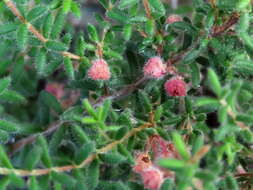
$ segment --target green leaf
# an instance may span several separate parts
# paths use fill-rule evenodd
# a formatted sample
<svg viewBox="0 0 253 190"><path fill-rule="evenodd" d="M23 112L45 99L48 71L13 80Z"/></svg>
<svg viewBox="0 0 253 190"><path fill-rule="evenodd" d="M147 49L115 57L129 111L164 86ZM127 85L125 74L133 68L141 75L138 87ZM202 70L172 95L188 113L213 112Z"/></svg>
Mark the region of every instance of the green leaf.
<svg viewBox="0 0 253 190"><path fill-rule="evenodd" d="M126 41L130 40L132 33L132 25L130 24L126 24L125 26L124 24L123 33L124 38Z"/></svg>
<svg viewBox="0 0 253 190"><path fill-rule="evenodd" d="M162 0L149 0L149 3L151 6L152 7L156 10L154 11L155 13L158 12L162 15L160 16L164 16L166 12L166 11L164 7L162 2L160 1Z"/></svg>
<svg viewBox="0 0 253 190"><path fill-rule="evenodd" d="M139 94L138 92L140 102L143 107L145 111L146 112L150 112L152 108L152 105L149 99L148 94L144 91L139 91Z"/></svg>
<svg viewBox="0 0 253 190"><path fill-rule="evenodd" d="M0 183L0 189L2 190L6 190L6 189L10 182L9 177L5 176L6 177L1 178Z"/></svg>
<svg viewBox="0 0 253 190"><path fill-rule="evenodd" d="M37 54L35 58L35 66L37 71L39 75L43 75L45 74L46 62L46 54L44 50L42 49L37 49Z"/></svg>
<svg viewBox="0 0 253 190"><path fill-rule="evenodd" d="M138 3L138 0L121 0L118 6L120 9L124 9L129 8L133 6Z"/></svg>
<svg viewBox="0 0 253 190"><path fill-rule="evenodd" d="M169 178L165 179L161 187L160 186L160 190L172 190L174 185L172 179L167 179Z"/></svg>
<svg viewBox="0 0 253 190"><path fill-rule="evenodd" d="M253 119L252 115L243 114L239 114L236 116L236 120L239 121L250 124L253 123Z"/></svg>
<svg viewBox="0 0 253 190"><path fill-rule="evenodd" d="M101 116L100 115L99 120L104 121L105 121L107 117L111 107L111 100L107 99L106 99L103 104Z"/></svg>
<svg viewBox="0 0 253 190"><path fill-rule="evenodd" d="M126 159L132 164L136 163L135 162L134 157L133 159L132 153L128 150L126 146L122 144L120 144L119 143L118 148L119 153L128 158Z"/></svg>
<svg viewBox="0 0 253 190"><path fill-rule="evenodd" d="M24 50L26 46L28 39L28 34L27 25L25 24L21 24L17 32L17 40L18 48L19 46L20 50Z"/></svg>
<svg viewBox="0 0 253 190"><path fill-rule="evenodd" d="M92 153L95 151L95 146L93 142L88 142L90 143L87 143L83 145L79 148L77 153L76 155L76 159L75 159L77 164L81 164L82 162L83 161Z"/></svg>
<svg viewBox="0 0 253 190"><path fill-rule="evenodd" d="M62 10L59 10L55 19L52 29L51 33L51 37L52 39L56 39L59 37L59 33L60 34L65 23L65 20L66 14L64 14Z"/></svg>
<svg viewBox="0 0 253 190"><path fill-rule="evenodd" d="M45 18L43 22L43 33L46 38L48 38L50 35L51 31L54 21L54 20L53 16L50 12Z"/></svg>
<svg viewBox="0 0 253 190"><path fill-rule="evenodd" d="M121 23L127 23L128 21L127 15L126 15L121 11L119 10L114 8L114 9L111 10L107 12L107 16L112 19L117 21Z"/></svg>
<svg viewBox="0 0 253 190"><path fill-rule="evenodd" d="M50 108L51 108L58 113L61 113L62 112L62 108L60 103L58 101L56 97L49 93L45 91L42 91L40 95L42 102Z"/></svg>
<svg viewBox="0 0 253 190"><path fill-rule="evenodd" d="M199 49L195 49L193 50L186 55L183 60L184 62L188 63L193 61L198 57L201 52Z"/></svg>
<svg viewBox="0 0 253 190"><path fill-rule="evenodd" d="M215 180L216 176L210 171L199 171L195 174L195 178L196 177L206 182L211 182Z"/></svg>
<svg viewBox="0 0 253 190"><path fill-rule="evenodd" d="M4 78L0 79L0 94L6 89L8 88L11 82L11 78L9 77Z"/></svg>
<svg viewBox="0 0 253 190"><path fill-rule="evenodd" d="M0 28L0 35L6 34L12 32L16 30L18 25L15 23L9 23L7 24L1 25Z"/></svg>
<svg viewBox="0 0 253 190"><path fill-rule="evenodd" d="M62 10L63 8L63 13L65 14L69 12L71 8L72 0L63 0L63 6Z"/></svg>
<svg viewBox="0 0 253 190"><path fill-rule="evenodd" d="M192 63L190 64L191 72L191 79L193 87L195 88L199 87L200 81L200 71L199 67L197 63Z"/></svg>
<svg viewBox="0 0 253 190"><path fill-rule="evenodd" d="M225 180L226 182L227 189L232 190L239 190L239 187L237 181L233 176L229 175L230 176L227 176Z"/></svg>
<svg viewBox="0 0 253 190"><path fill-rule="evenodd" d="M14 174L10 174L9 177L10 181L10 185L11 184L15 186L20 188L24 188L25 184L24 179L20 176L18 176Z"/></svg>
<svg viewBox="0 0 253 190"><path fill-rule="evenodd" d="M69 78L69 79L74 80L75 78L75 73L73 65L71 59L67 57L65 57L64 60L64 67L67 74Z"/></svg>
<svg viewBox="0 0 253 190"><path fill-rule="evenodd" d="M152 19L148 19L146 23L146 25L145 29L147 34L149 34L149 36L153 36L155 29L155 21Z"/></svg>
<svg viewBox="0 0 253 190"><path fill-rule="evenodd" d="M87 124L96 124L99 122L92 117L85 117L82 119L82 123Z"/></svg>
<svg viewBox="0 0 253 190"><path fill-rule="evenodd" d="M106 9L110 8L109 7L109 1L107 0L98 0L101 5Z"/></svg>
<svg viewBox="0 0 253 190"><path fill-rule="evenodd" d="M38 144L41 146L42 150L42 161L45 165L46 167L51 168L52 166L52 161L50 157L49 152L48 145L46 139L42 136L41 135L37 138L38 140Z"/></svg>
<svg viewBox="0 0 253 190"><path fill-rule="evenodd" d="M7 131L0 130L0 143L6 143L9 139L9 133L5 132Z"/></svg>
<svg viewBox="0 0 253 190"><path fill-rule="evenodd" d="M96 112L95 111L89 102L88 99L84 99L83 101L83 105L87 112L96 119L98 118Z"/></svg>
<svg viewBox="0 0 253 190"><path fill-rule="evenodd" d="M124 126L126 127L122 127L119 129L118 130L115 136L116 141L117 140L120 140L128 131L128 127Z"/></svg>
<svg viewBox="0 0 253 190"><path fill-rule="evenodd" d="M12 103L26 103L26 101L25 97L20 94L17 92L10 90L7 90L3 91L0 95L0 100L6 101Z"/></svg>
<svg viewBox="0 0 253 190"><path fill-rule="evenodd" d="M87 28L89 35L89 37L92 41L97 42L99 41L98 32L97 34L97 29L95 28L96 27L90 24L88 24Z"/></svg>
<svg viewBox="0 0 253 190"><path fill-rule="evenodd" d="M47 13L47 8L43 6L38 6L34 8L30 11L29 12L27 16L27 20L31 22L32 21L39 18L40 17L44 14Z"/></svg>
<svg viewBox="0 0 253 190"><path fill-rule="evenodd" d="M71 176L68 175L63 173L58 173L53 171L51 174L51 175L53 179L54 180L65 186L69 188L72 188L76 183L77 182L76 179Z"/></svg>
<svg viewBox="0 0 253 190"><path fill-rule="evenodd" d="M50 40L45 43L46 48L50 49L48 50L59 51L64 51L68 50L68 47L63 43L55 41L50 41Z"/></svg>
<svg viewBox="0 0 253 190"><path fill-rule="evenodd" d="M73 13L77 18L81 18L81 11L80 6L77 2L73 2L72 0L71 10Z"/></svg>
<svg viewBox="0 0 253 190"><path fill-rule="evenodd" d="M17 124L10 121L4 120L0 120L0 129L4 131L12 133L10 132L16 132L20 129L19 128Z"/></svg>
<svg viewBox="0 0 253 190"><path fill-rule="evenodd" d="M35 176L31 176L30 179L29 190L40 190L38 183L38 182Z"/></svg>
<svg viewBox="0 0 253 190"><path fill-rule="evenodd" d="M215 106L219 106L220 104L218 100L213 98L203 97L199 98L195 101L195 106L197 106L197 107L210 105Z"/></svg>
<svg viewBox="0 0 253 190"><path fill-rule="evenodd" d="M10 160L9 159L3 147L2 146L1 144L0 146L0 160L1 164L2 164L7 168L12 169L13 167Z"/></svg>
<svg viewBox="0 0 253 190"><path fill-rule="evenodd" d="M98 160L94 160L89 166L87 171L86 174L86 183L89 190L93 190L97 187L99 180L99 164Z"/></svg>
<svg viewBox="0 0 253 190"><path fill-rule="evenodd" d="M74 125L72 128L73 131L77 137L75 137L79 139L78 140L82 143L86 143L90 141L89 137L87 135L83 129L79 126L78 125Z"/></svg>
<svg viewBox="0 0 253 190"><path fill-rule="evenodd" d="M107 153L103 154L100 154L99 156L102 161L109 164L118 164L124 162L126 160L125 157L124 157L121 155L117 153Z"/></svg>
<svg viewBox="0 0 253 190"><path fill-rule="evenodd" d="M221 85L219 81L219 79L216 73L211 69L209 69L208 72L208 77L210 84L210 86L214 93L216 93L217 96L220 96L222 91Z"/></svg>
<svg viewBox="0 0 253 190"><path fill-rule="evenodd" d="M25 165L25 169L26 167L27 169L32 170L39 162L41 158L42 153L42 149L38 146L34 146L28 153L26 157L24 165Z"/></svg>
<svg viewBox="0 0 253 190"><path fill-rule="evenodd" d="M178 133L174 132L172 135L173 142L175 146L176 149L181 156L184 160L188 160L190 156L188 152L187 148L182 138Z"/></svg>
<svg viewBox="0 0 253 190"><path fill-rule="evenodd" d="M162 167L169 169L174 169L172 170L177 169L181 169L185 167L186 165L186 163L184 161L175 159L163 159L159 161L158 164Z"/></svg>
<svg viewBox="0 0 253 190"><path fill-rule="evenodd" d="M159 105L161 106L158 106L154 114L154 119L155 121L159 121L164 111L163 108L163 106Z"/></svg>
<svg viewBox="0 0 253 190"><path fill-rule="evenodd" d="M237 6L237 7L239 10L243 10L250 6L251 2L251 0L239 0Z"/></svg>

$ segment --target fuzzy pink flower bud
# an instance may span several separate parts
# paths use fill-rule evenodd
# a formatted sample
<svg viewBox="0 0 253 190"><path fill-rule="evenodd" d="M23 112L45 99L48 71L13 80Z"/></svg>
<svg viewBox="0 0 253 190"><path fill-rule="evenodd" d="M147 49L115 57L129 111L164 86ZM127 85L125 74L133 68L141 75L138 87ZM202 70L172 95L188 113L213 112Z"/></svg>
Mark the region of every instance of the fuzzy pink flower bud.
<svg viewBox="0 0 253 190"><path fill-rule="evenodd" d="M148 60L143 69L145 77L146 76L148 76L154 78L158 78L156 79L163 77L166 73L166 66L163 62L160 57L156 56L157 57L153 57Z"/></svg>
<svg viewBox="0 0 253 190"><path fill-rule="evenodd" d="M153 165L152 164L150 157L147 153L139 153L136 158L136 164L137 165L133 166L133 170L137 173L141 173Z"/></svg>
<svg viewBox="0 0 253 190"><path fill-rule="evenodd" d="M166 20L166 23L169 24L171 24L177 22L181 22L182 20L182 18L178 15L172 14L174 15L170 15Z"/></svg>
<svg viewBox="0 0 253 190"><path fill-rule="evenodd" d="M45 88L45 92L46 90L49 94L50 93L55 96L58 100L62 98L63 97L65 92L64 91L64 85L59 83L48 83Z"/></svg>
<svg viewBox="0 0 253 190"><path fill-rule="evenodd" d="M92 65L88 71L88 75L91 79L96 80L109 80L109 79L111 75L108 64L106 62L104 59L98 59L94 61L92 61Z"/></svg>
<svg viewBox="0 0 253 190"><path fill-rule="evenodd" d="M165 83L164 87L166 91L169 96L186 96L186 83L182 80L178 78L173 78L169 80Z"/></svg>
<svg viewBox="0 0 253 190"><path fill-rule="evenodd" d="M152 167L141 174L142 176L144 187L152 190L158 190L162 184L164 180L163 175L163 173L158 169L154 167Z"/></svg>

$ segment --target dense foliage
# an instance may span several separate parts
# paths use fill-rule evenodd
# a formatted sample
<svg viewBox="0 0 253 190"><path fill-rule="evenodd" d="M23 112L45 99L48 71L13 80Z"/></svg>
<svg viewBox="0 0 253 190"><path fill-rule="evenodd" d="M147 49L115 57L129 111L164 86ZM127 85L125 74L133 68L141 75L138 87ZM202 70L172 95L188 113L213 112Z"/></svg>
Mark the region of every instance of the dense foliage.
<svg viewBox="0 0 253 190"><path fill-rule="evenodd" d="M75 27L73 20L81 19L82 11L79 0L0 0L0 7L0 189L59 190L127 190L156 189L167 190L171 189L184 190L188 189L223 190L253 189L253 177L252 159L253 155L253 136L251 127L253 120L253 94L252 74L253 70L252 9L251 0L192 0L190 4L173 9L169 5L158 0L98 0L106 13L93 15L98 25L88 24L86 28Z"/></svg>

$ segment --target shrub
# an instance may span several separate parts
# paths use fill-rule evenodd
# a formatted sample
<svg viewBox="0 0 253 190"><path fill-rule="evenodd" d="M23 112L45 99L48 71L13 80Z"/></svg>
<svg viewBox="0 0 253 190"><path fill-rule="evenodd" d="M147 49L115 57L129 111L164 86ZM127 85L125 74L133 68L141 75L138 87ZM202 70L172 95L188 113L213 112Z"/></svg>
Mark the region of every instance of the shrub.
<svg viewBox="0 0 253 190"><path fill-rule="evenodd" d="M222 190L253 189L252 152L253 93L252 74L253 47L251 22L252 18L252 0L194 0L188 5L172 9L170 5L158 0L98 0L106 13L93 15L97 24L87 24L86 28L77 26L73 21L73 17L81 23L82 9L78 0L2 0L0 4L0 137L0 189L59 190L126 190L157 189L166 190L173 189L184 190L189 189Z"/></svg>

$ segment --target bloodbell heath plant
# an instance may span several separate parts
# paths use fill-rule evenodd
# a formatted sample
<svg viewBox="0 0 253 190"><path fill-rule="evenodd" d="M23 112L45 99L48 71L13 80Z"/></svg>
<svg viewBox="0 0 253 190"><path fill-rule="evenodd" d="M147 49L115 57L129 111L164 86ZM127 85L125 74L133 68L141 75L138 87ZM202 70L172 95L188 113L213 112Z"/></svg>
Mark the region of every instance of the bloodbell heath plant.
<svg viewBox="0 0 253 190"><path fill-rule="evenodd" d="M253 137L252 129L253 95L253 39L252 0L195 0L189 1L175 0L171 1L159 0L51 0L0 0L0 7L0 190L166 190L246 190L253 189L252 149Z"/></svg>
<svg viewBox="0 0 253 190"><path fill-rule="evenodd" d="M104 59L99 59L92 61L92 64L89 70L88 69L88 74L89 78L91 78L93 80L109 80L111 75L108 64L106 62Z"/></svg>
<svg viewBox="0 0 253 190"><path fill-rule="evenodd" d="M166 20L167 25L168 24L172 24L176 22L180 22L183 21L182 17L178 15L174 14L173 14L169 16L168 16Z"/></svg>
<svg viewBox="0 0 253 190"><path fill-rule="evenodd" d="M169 80L168 79L164 85L164 86L166 93L170 96L186 96L186 84L183 80L178 77L174 77Z"/></svg>
<svg viewBox="0 0 253 190"><path fill-rule="evenodd" d="M156 79L163 78L161 77L165 76L166 72L166 65L165 65L160 57L156 56L157 57L151 57L146 63L143 69L144 73L145 76Z"/></svg>

